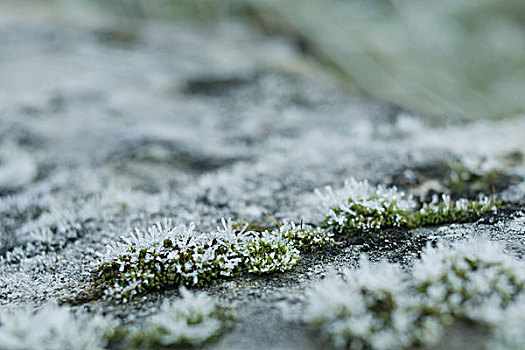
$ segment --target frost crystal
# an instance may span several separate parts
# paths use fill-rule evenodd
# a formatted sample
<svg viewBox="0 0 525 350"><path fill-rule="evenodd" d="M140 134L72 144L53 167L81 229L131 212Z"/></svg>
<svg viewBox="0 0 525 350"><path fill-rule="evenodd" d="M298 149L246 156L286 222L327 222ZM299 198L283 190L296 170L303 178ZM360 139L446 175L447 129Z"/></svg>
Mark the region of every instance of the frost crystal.
<svg viewBox="0 0 525 350"><path fill-rule="evenodd" d="M471 240L449 246L441 244L436 248L427 248L423 254L422 260L416 263L411 273L401 272L396 265L383 262L372 266L366 259L362 259L358 270L345 270L342 277L333 277L318 284L310 294L306 318L308 322L320 328L322 334L337 348L363 349L398 349L408 347L433 345L438 342L445 326L457 321L469 321L488 327L494 336L494 347L517 349L523 344L523 312L518 310L524 310L525 270L524 263L503 253L503 247L495 243Z"/></svg>
<svg viewBox="0 0 525 350"><path fill-rule="evenodd" d="M159 222L144 233L138 230L129 237L123 237L123 243L113 243L102 256L103 260L94 275L95 285L102 287L107 298L125 302L137 295L149 291L154 291L181 286L195 287L202 286L244 271L255 273L283 272L292 269L297 263L300 257L300 250L309 251L317 249L332 242L331 234L323 230L305 226L297 226L293 223L286 223L276 230L260 232L240 230L235 229L232 221L221 219L222 225L212 232L206 233L198 233L194 231L195 225L175 225L169 220L165 220L163 224Z"/></svg>
<svg viewBox="0 0 525 350"><path fill-rule="evenodd" d="M141 348L147 348L197 346L202 344L224 332L230 325L233 319L231 311L217 304L215 300L204 293L191 293L182 287L180 291L182 298L172 302L165 301L162 306L160 312L152 316L146 323L145 329L137 333L134 337L134 343Z"/></svg>
<svg viewBox="0 0 525 350"><path fill-rule="evenodd" d="M75 316L69 307L60 307L55 304L48 304L35 313L29 304L25 308L0 312L0 349L49 350L66 349L99 350L111 348L119 349L138 348L147 348L151 349L196 346L200 345L219 335L231 326L234 319L233 310L218 304L215 300L203 293L192 293L181 287L181 298L171 302L165 301L158 313L150 317L142 327L124 326L109 317L91 316L85 313L81 313Z"/></svg>
<svg viewBox="0 0 525 350"><path fill-rule="evenodd" d="M330 228L343 237L352 237L359 233L377 232L389 228L410 228L454 222L459 222L478 217L487 212L495 211L500 203L484 196L476 201L470 201L463 199L453 202L449 196L443 195L441 201L435 195L431 203L426 203L419 209L416 201L411 197L393 187L389 188L380 185L376 187L369 184L366 180L361 182L354 179L349 179L342 189L334 190L330 187L326 187L324 191L316 191L326 211L323 224L324 228Z"/></svg>
<svg viewBox="0 0 525 350"><path fill-rule="evenodd" d="M299 259L299 250L295 248L292 241L283 237L275 232L270 232L266 231L256 238L249 241L245 249L241 252L245 258L245 263L249 272L254 273L265 273L277 271L282 272L288 271L296 265Z"/></svg>
<svg viewBox="0 0 525 350"><path fill-rule="evenodd" d="M114 322L99 316L91 317L85 315L75 318L67 307L59 307L54 304L48 304L35 313L30 306L9 312L5 311L0 314L0 349L47 349L51 350L60 349L78 349L89 350L104 349L108 343L107 339L111 334L115 326Z"/></svg>

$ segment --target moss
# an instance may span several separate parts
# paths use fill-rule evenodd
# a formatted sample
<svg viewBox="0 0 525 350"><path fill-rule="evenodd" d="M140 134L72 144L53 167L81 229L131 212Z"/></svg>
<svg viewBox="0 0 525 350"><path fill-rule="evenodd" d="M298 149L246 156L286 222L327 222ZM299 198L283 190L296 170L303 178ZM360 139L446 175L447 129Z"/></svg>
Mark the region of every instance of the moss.
<svg viewBox="0 0 525 350"><path fill-rule="evenodd" d="M261 233L267 231L271 231L275 229L275 226L265 225L261 224L251 221L247 221L239 220L233 224L233 228L238 231L242 231L242 230L250 232L256 232Z"/></svg>
<svg viewBox="0 0 525 350"><path fill-rule="evenodd" d="M128 344L131 348L140 349L156 349L195 348L215 341L233 326L235 319L234 309L217 303L212 299L203 293L194 294L182 289L183 298L172 303L165 302L162 306L160 312L146 320L145 325L141 328L132 333Z"/></svg>
<svg viewBox="0 0 525 350"><path fill-rule="evenodd" d="M327 214L321 226L326 229L330 229L338 236L342 238L353 238L366 236L366 234L384 232L382 231L395 228L404 229L411 229L425 226L464 222L478 218L485 214L497 210L503 203L492 198L484 197L474 201L462 199L453 202L449 196L443 195L440 200L437 196L433 197L431 202L420 205L410 196L406 195L395 188L387 189L380 186L374 188L366 182L353 181L336 194L330 189L330 196L337 199L332 201ZM349 196L344 198L345 193Z"/></svg>
<svg viewBox="0 0 525 350"><path fill-rule="evenodd" d="M168 238L159 246L154 246L137 250L132 246L126 254L122 254L112 261L100 265L95 275L95 286L110 287L106 292L106 296L114 295L125 301L129 300L136 294L141 294L148 291L157 291L183 285L194 287L200 287L208 285L226 276L232 276L239 271L238 265L239 255L233 242L220 242L215 239L203 244L183 245ZM207 256L203 253L213 254Z"/></svg>
<svg viewBox="0 0 525 350"><path fill-rule="evenodd" d="M193 226L187 227L183 225L172 227L167 223L163 226L159 223L149 229L149 235L142 235L139 231L134 241L128 240L104 262L99 265L93 275L94 287L104 291L104 298L125 302L140 294L168 289L180 286L195 287L202 287L243 272L262 274L287 271L292 269L300 259L300 251L314 251L332 242L332 234L321 229L286 222L277 229L261 232L240 230L230 221L223 220L223 227L214 232L201 234L193 232Z"/></svg>
<svg viewBox="0 0 525 350"><path fill-rule="evenodd" d="M480 240L470 240L452 244L438 243L436 248L427 247L420 260L416 260L410 271L402 270L399 265L385 262L372 263L363 255L358 269L344 269L340 274L319 282L310 294L305 313L307 322L311 324L337 348L362 349L387 349L441 348L440 340L448 335L447 328L464 323L478 327L490 336L507 317L508 312L524 305L525 280L523 262L505 253L502 244ZM522 328L522 323L513 321Z"/></svg>
<svg viewBox="0 0 525 350"><path fill-rule="evenodd" d="M299 251L289 239L284 239L278 235L272 235L266 232L257 239L251 241L247 244L243 254L246 257L245 262L245 267L250 273L261 274L271 272L284 272L290 270L296 265L300 258Z"/></svg>
<svg viewBox="0 0 525 350"><path fill-rule="evenodd" d="M477 171L470 168L459 162L453 162L448 164L450 176L445 182L445 184L453 193L476 194L481 192L487 194L492 193L496 187L500 187L508 182L509 182L503 170L497 169L492 169L485 171Z"/></svg>

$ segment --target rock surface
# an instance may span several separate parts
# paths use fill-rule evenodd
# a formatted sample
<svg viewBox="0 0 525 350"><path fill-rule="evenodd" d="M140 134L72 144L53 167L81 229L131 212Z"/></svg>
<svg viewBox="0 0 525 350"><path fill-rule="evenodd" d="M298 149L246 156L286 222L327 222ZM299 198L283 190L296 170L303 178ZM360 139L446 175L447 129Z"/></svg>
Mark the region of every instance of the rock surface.
<svg viewBox="0 0 525 350"><path fill-rule="evenodd" d="M267 37L242 23L229 22L206 26L148 21L124 24L80 9L45 5L25 6L16 0L0 2L0 151L0 308L10 308L30 302L39 305L53 298L66 303L75 300L78 307L117 316L130 323L140 323L142 318L157 311L163 299L177 297L178 291L147 295L122 306L99 300L78 302L77 294L90 287L90 276L105 246L136 227L143 228L167 216L183 223L195 222L199 230L216 228L221 217L271 224L266 216L316 223L321 219L314 190L328 185L340 187L346 178L367 179L375 184L395 185L419 195L446 190L447 163L460 162L479 174L496 168L507 179L496 191L508 206L496 215L475 222L418 230L421 235L450 240L475 236L506 242L509 252L522 259L525 252L525 164L523 160L525 118L519 117L502 121L430 126L429 120L372 100L340 91L287 38ZM294 272L260 277L241 276L205 289L209 293L238 308L239 319L235 327L209 349L319 349L324 347L299 320L307 289L332 269L354 266L361 251L368 251L374 259L384 256L407 265L420 252L418 247L398 253L357 245L343 245L305 256Z"/></svg>

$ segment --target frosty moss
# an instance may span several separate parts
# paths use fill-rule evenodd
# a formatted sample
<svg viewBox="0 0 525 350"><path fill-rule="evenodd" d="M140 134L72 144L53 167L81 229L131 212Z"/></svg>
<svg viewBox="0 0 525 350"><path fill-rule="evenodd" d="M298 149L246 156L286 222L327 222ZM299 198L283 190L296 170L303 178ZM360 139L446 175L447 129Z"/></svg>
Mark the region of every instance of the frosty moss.
<svg viewBox="0 0 525 350"><path fill-rule="evenodd" d="M26 349L30 350L45 349L80 349L93 350L106 348L115 337L118 332L116 322L110 319L99 316L90 317L86 314L75 317L67 307L60 307L53 304L48 304L35 313L30 305L24 308L0 313L0 349Z"/></svg>
<svg viewBox="0 0 525 350"><path fill-rule="evenodd" d="M327 187L324 192L317 192L327 210L326 216L323 222L323 227L330 228L339 235L343 237L352 237L359 233L379 232L384 229L395 228L415 228L424 226L466 221L475 218L492 211L496 211L501 202L486 197L482 197L475 201L463 199L452 201L450 197L445 195L440 198L434 195L432 202L424 204L420 207L413 197L399 191L395 187L389 188L382 186L372 186L366 181L360 182L353 179L345 182L343 189L337 190Z"/></svg>
<svg viewBox="0 0 525 350"><path fill-rule="evenodd" d="M91 350L114 349L139 349L184 348L200 346L217 338L232 326L234 319L234 310L217 303L214 299L203 293L192 293L181 287L181 298L164 302L159 312L147 318L142 326L125 326L110 317L93 316L83 313L74 314L68 307L49 304L35 312L30 306L9 312L0 312L0 349L54 350L59 349L80 349Z"/></svg>
<svg viewBox="0 0 525 350"><path fill-rule="evenodd" d="M436 248L426 249L420 261L416 262L411 273L401 271L396 265L385 262L373 265L366 258L361 260L360 269L344 270L342 277L329 278L317 285L310 294L306 320L319 329L322 335L338 348L363 349L395 349L430 346L439 342L447 325L465 321L483 326L493 335L495 344L515 344L524 339L519 333L521 317L513 311L517 308L523 309L523 299L525 295L525 267L522 262L505 254L501 245L483 241L467 241L450 246L440 245Z"/></svg>
<svg viewBox="0 0 525 350"><path fill-rule="evenodd" d="M150 227L146 233L136 230L136 234L124 239L124 243L116 243L109 247L104 259L94 275L95 285L103 288L106 298L125 302L138 294L181 286L200 287L245 271L255 273L283 272L292 269L300 259L299 250L312 250L331 242L331 235L321 230L286 223L274 231L258 232L235 228L232 222L222 219L222 226L213 232L203 233L195 232L195 226L174 225L168 220Z"/></svg>
<svg viewBox="0 0 525 350"><path fill-rule="evenodd" d="M148 319L144 327L132 335L131 343L137 348L148 348L152 349L165 348L183 348L199 346L218 337L230 327L234 320L233 310L219 304L215 300L204 293L192 293L181 287L181 298L171 302L165 300L159 312Z"/></svg>

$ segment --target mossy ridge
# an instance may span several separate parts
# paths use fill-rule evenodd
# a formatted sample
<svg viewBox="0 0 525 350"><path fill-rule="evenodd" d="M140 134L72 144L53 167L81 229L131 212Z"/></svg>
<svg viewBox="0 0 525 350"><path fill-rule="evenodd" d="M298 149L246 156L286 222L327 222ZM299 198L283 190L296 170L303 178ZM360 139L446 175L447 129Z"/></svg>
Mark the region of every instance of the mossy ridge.
<svg viewBox="0 0 525 350"><path fill-rule="evenodd" d="M430 203L425 203L419 208L417 202L410 196L406 196L403 192L398 192L395 187L388 189L381 186L376 187L374 194L372 188L366 181L360 182L353 180L334 196L330 188L329 195L337 198L334 205L329 206L328 213L321 224L321 228L333 230L339 238L361 238L370 234L393 228L412 229L425 226L438 225L449 223L459 223L478 218L485 214L496 210L501 207L502 202L489 197L482 197L474 201L463 199L452 201L450 196L442 195L441 199L434 195ZM341 199L341 191L348 191L347 199ZM352 197L352 192L357 193L356 197ZM364 189L355 189L355 187L363 187Z"/></svg>
<svg viewBox="0 0 525 350"><path fill-rule="evenodd" d="M158 223L148 230L149 236L138 231L135 240L126 239L126 244L119 244L105 261L99 265L93 276L94 283L97 288L103 289L105 298L125 302L139 294L182 286L193 287L202 287L243 272L259 274L263 273L284 272L292 269L300 259L300 251L313 251L333 242L332 234L323 230L304 225L296 226L293 222L281 224L276 230L260 232L240 230L235 228L231 220L224 220L216 232L204 233L195 233L193 224L188 227L181 225L173 227L170 222Z"/></svg>

